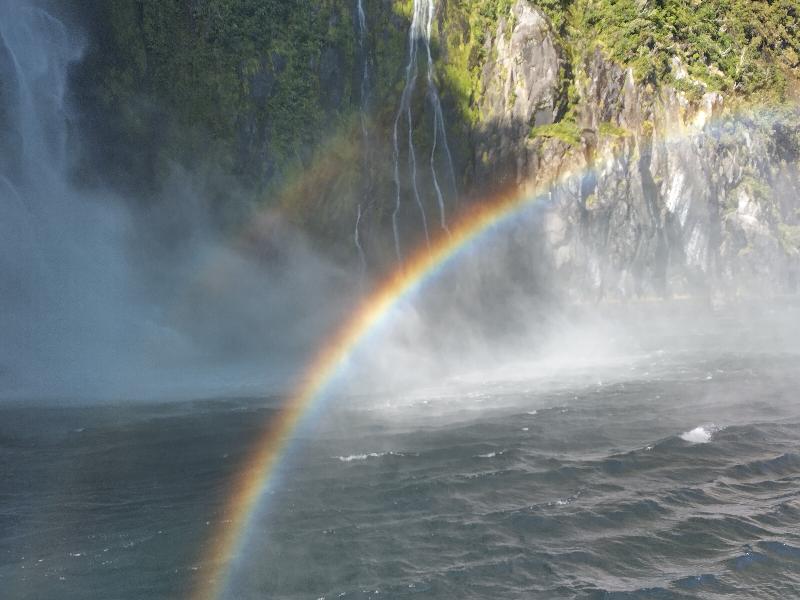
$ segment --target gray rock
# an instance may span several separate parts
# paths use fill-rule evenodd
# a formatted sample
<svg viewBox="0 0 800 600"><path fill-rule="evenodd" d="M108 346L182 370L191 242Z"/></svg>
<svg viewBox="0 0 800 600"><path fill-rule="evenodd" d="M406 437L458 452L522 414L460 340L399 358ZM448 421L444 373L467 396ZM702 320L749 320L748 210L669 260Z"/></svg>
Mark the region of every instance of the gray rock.
<svg viewBox="0 0 800 600"><path fill-rule="evenodd" d="M541 258L550 265L551 280L570 296L621 299L653 296L785 293L797 286L800 248L800 179L798 171L800 112L788 118L761 114L745 117L726 114L724 96L711 91L695 102L668 85L659 90L636 82L631 71L609 61L596 49L575 71L579 100L575 113L576 126L582 131L583 147L575 147L557 139L529 140L530 128L558 119L566 60L545 17L525 0L517 0L508 19L502 19L486 55L490 57L483 69L484 94L480 104L482 121L475 145L476 180L501 185L511 181L538 189L567 171L581 174L553 190L548 211L534 235L541 239Z"/></svg>

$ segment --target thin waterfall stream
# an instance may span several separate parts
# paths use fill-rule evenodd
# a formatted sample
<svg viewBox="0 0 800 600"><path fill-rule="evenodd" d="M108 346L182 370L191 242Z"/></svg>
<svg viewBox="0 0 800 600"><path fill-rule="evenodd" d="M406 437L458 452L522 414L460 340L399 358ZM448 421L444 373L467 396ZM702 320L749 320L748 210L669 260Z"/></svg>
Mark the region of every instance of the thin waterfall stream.
<svg viewBox="0 0 800 600"><path fill-rule="evenodd" d="M409 178L414 199L419 211L425 237L428 242L430 238L427 217L419 186L417 163L417 151L414 140L412 100L419 72L418 65L418 53L419 43L423 44L426 54L427 97L433 111L433 139L430 157L431 178L436 196L441 229L447 231L445 199L440 183L436 167L437 152L442 152L446 160L454 193L456 192L455 175L439 93L435 81L435 72L431 47L432 27L436 11L435 0L414 0L412 18L408 37L409 43L408 60L405 71L405 83L393 128L393 170L395 189L395 204L392 216L392 223L396 254L398 261L402 259L399 225L398 221L402 204L402 184L400 172L400 145L399 141L401 121L404 120L407 128L407 148L409 164Z"/></svg>
<svg viewBox="0 0 800 600"><path fill-rule="evenodd" d="M363 6L363 0L357 0L357 7L359 46L362 62L362 72L360 90L361 113L360 118L362 137L362 151L364 159L364 172L367 182L364 195L357 205L356 210L356 219L353 238L359 258L361 272L363 277L367 266L365 252L361 243L361 235L360 228L364 211L369 201L369 196L371 188L370 150L368 126L368 120L369 101L368 97L369 81L369 64L366 46L367 25L365 12Z"/></svg>

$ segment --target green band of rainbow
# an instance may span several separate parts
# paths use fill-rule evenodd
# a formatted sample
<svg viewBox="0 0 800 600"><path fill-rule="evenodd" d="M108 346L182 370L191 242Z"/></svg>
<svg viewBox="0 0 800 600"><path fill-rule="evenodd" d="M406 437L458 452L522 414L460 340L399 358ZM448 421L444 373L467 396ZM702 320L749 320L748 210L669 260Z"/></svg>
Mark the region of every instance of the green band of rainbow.
<svg viewBox="0 0 800 600"><path fill-rule="evenodd" d="M197 590L194 596L197 600L215 600L224 594L231 564L239 553L249 524L260 498L267 487L300 422L362 340L392 308L472 240L541 195L530 191L511 194L500 194L490 201L477 205L450 227L450 233L442 235L414 254L364 301L359 308L318 353L307 368L303 382L270 423L236 477L229 500L224 510L225 527L219 531L207 551L207 561L214 566L211 574Z"/></svg>
<svg viewBox="0 0 800 600"><path fill-rule="evenodd" d="M324 390L366 336L394 306L404 299L472 241L535 202L556 185L563 185L588 173L587 168L559 174L546 184L533 189L518 189L500 194L473 206L451 225L449 234L442 235L410 256L401 267L371 293L352 315L324 345L306 369L303 382L271 421L235 479L229 500L224 509L224 525L217 529L204 554L204 563L212 565L211 572L203 576L192 597L197 600L216 600L224 595L233 564L240 553L260 499L269 485L303 417L318 403ZM658 141L665 142L686 137L686 131Z"/></svg>

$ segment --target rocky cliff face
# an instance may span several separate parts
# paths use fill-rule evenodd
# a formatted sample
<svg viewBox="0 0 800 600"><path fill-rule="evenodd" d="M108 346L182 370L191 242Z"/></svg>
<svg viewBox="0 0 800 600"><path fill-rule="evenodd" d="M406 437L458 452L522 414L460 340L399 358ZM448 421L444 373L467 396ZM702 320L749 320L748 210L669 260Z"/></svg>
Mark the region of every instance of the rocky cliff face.
<svg viewBox="0 0 800 600"><path fill-rule="evenodd" d="M436 1L431 37L432 58L455 169L453 186L443 191L445 213L454 215L461 200L478 202L500 188L545 189L548 209L538 224L520 236L536 249L534 259L553 285L576 297L623 298L692 294L792 291L797 284L800 236L798 159L800 155L800 112L784 109L742 108L745 87L768 92L781 81L781 70L798 73L800 40L769 46L765 32L722 33L703 48L681 34L681 22L699 10L711 10L696 25L711 24L719 3L649 2L592 3L593 14L577 0L466 0L460 3ZM91 119L103 146L128 149L109 154L134 181L156 178L166 163L199 157L249 183L259 203L274 205L344 261L358 264L352 229L359 218L359 238L371 270L380 273L394 263L392 232L395 192L393 160L398 166L402 204L397 220L405 248L422 241L418 204L435 222L439 209L430 159L433 154L444 183L450 170L441 155L442 139L422 57L409 99L411 131L419 169L412 181L405 118L401 120L399 151L392 153L392 133L407 75L408 36L414 2L393 0L364 3L366 35L361 42L356 0L246 0L124 0L112 3L76 3L91 14L95 41L76 80L79 98L103 116ZM625 25L620 6L645 17L629 33L603 32L603 24ZM733 1L738 10L762 10L791 36L785 15L776 8ZM777 55L781 58L749 60L750 54ZM733 43L745 45L734 58ZM361 88L366 66L369 88ZM367 119L360 118L367 94ZM228 202L224 185L218 202Z"/></svg>
<svg viewBox="0 0 800 600"><path fill-rule="evenodd" d="M511 183L521 184L528 178L547 169L547 165L538 159L541 145L531 142L531 127L552 124L563 111L563 84L566 65L563 49L559 47L549 22L544 15L527 2L516 2L507 16L501 18L495 35L489 43L491 48L481 73L481 82L484 92L479 104L480 122L473 136L475 149L475 182L490 180L495 184ZM560 162L562 157L546 157Z"/></svg>
<svg viewBox="0 0 800 600"><path fill-rule="evenodd" d="M549 192L550 203L540 231L530 232L543 238L542 250L554 280L575 297L626 298L689 294L781 293L794 290L798 281L800 228L798 167L800 130L797 113L755 108L738 113L728 109L724 95L709 91L692 100L670 85L656 87L635 81L632 70L616 65L596 50L572 66L545 16L525 0L517 0L508 17L501 19L490 43L493 49L483 71L482 125L475 134L475 180L509 181L536 189L563 174L574 173ZM563 76L572 68L577 99L574 109L574 124L552 125L563 103Z"/></svg>

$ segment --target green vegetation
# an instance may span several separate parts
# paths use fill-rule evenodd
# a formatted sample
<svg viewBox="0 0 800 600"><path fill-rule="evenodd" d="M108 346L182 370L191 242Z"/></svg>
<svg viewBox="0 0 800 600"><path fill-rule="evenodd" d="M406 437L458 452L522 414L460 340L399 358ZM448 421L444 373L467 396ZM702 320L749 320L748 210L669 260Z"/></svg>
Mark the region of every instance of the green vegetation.
<svg viewBox="0 0 800 600"><path fill-rule="evenodd" d="M579 0L559 2L540 0L538 4L547 12L568 46L585 46L587 42L599 45L614 61L633 67L637 79L657 86L664 82L675 83L671 60L676 59L685 67L687 79L678 85L695 90L698 83L708 88L748 96L755 95L764 100L781 100L786 92L786 73L800 69L800 7L795 0Z"/></svg>
<svg viewBox="0 0 800 600"><path fill-rule="evenodd" d="M788 225L782 223L778 225L779 237L782 247L787 254L792 255L796 255L800 254L800 226L794 225Z"/></svg>
<svg viewBox="0 0 800 600"><path fill-rule="evenodd" d="M196 164L198 157L261 188L311 163L317 145L349 128L360 106L359 87L360 65L353 0L71 0L77 9L91 15L96 42L84 64L84 86L99 109L114 119L114 132L104 132L131 149L125 161L141 170L141 179L155 178L172 162ZM531 135L578 145L577 106L587 57L598 47L613 61L632 67L637 80L651 86L673 85L695 99L710 88L746 102L778 102L790 95L800 72L800 6L794 0L530 0L547 14L565 60L560 71L561 91L554 124L532 128ZM441 0L433 32L433 49L441 94L455 148L467 146L472 131L481 123L482 71L494 52L500 19L510 17L515 0ZM371 114L379 138L390 129L402 88L408 27L414 0L396 0L388 3L368 2L370 63L372 67ZM600 124L599 135L621 137L629 133L610 123ZM419 122L414 137L424 146L431 129ZM415 106L425 103L424 85L418 85Z"/></svg>
<svg viewBox="0 0 800 600"><path fill-rule="evenodd" d="M490 43L496 33L499 19L509 15L516 0L465 0L461 3L447 3L440 34L439 45L444 47L446 53L442 68L443 92L465 122L471 125L477 123L481 118L477 107L483 92L481 78L482 69L489 57Z"/></svg>
<svg viewBox="0 0 800 600"><path fill-rule="evenodd" d="M773 103L784 101L791 91L786 81L796 81L800 73L800 8L794 0L771 0L756 2L748 0L532 0L550 19L566 61L561 73L563 105L558 110L557 123L532 129L531 136L556 138L574 145L580 139L575 124L577 104L580 100L576 78L580 78L586 57L596 48L621 65L632 67L636 79L655 88L670 84L696 100L707 91L723 91L732 102ZM440 75L449 103L470 127L482 121L478 108L482 95L482 69L490 55L500 19L509 15L515 0L464 0L458 3L446 3L440 26L440 43L444 51ZM622 137L629 133L609 123L600 125L600 135Z"/></svg>
<svg viewBox="0 0 800 600"><path fill-rule="evenodd" d="M631 132L624 128L610 122L601 122L598 127L598 132L601 136L612 137L627 137L631 135Z"/></svg>
<svg viewBox="0 0 800 600"><path fill-rule="evenodd" d="M576 146L580 144L581 140L580 130L573 120L564 120L550 124L532 127L530 137L553 138L558 139L570 145Z"/></svg>
<svg viewBox="0 0 800 600"><path fill-rule="evenodd" d="M120 0L113 2L94 0L82 9L92 11L101 31L87 61L99 82L94 92L101 107L124 118L123 129L135 144L156 133L165 140L170 158L179 160L211 151L210 143L231 169L246 172L266 166L249 164L242 156L249 149L239 147L237 136L243 129L260 132L254 136L269 147L268 161L278 167L307 152L318 140L330 117L346 112L353 101L353 63L356 59L350 4L335 0L208 0L196 3L185 0ZM142 103L158 107L158 125L141 120L147 116L141 109Z"/></svg>

